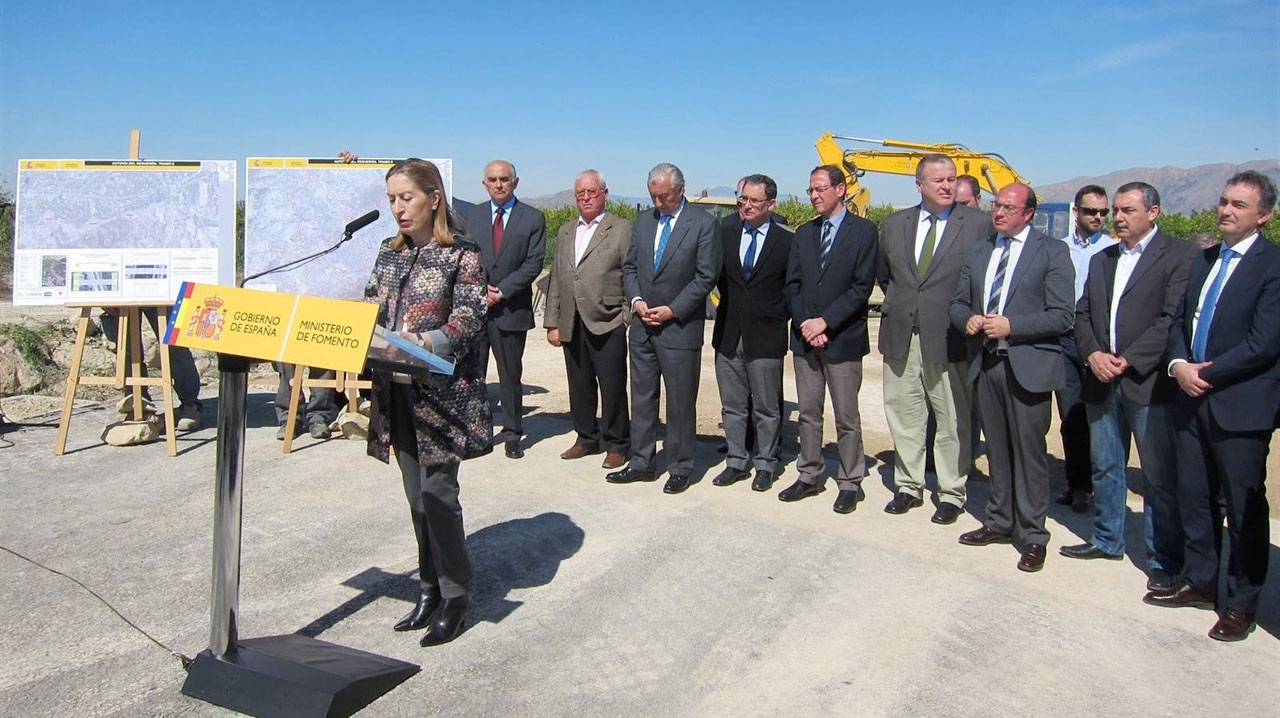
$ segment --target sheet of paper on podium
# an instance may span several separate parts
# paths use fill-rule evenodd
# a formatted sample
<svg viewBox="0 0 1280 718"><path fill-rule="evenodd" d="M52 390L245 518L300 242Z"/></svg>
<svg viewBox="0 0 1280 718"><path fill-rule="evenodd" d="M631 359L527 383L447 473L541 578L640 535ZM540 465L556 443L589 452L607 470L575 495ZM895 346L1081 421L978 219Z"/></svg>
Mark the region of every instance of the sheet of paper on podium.
<svg viewBox="0 0 1280 718"><path fill-rule="evenodd" d="M252 358L359 373L363 370L375 324L378 307L372 303L332 299L198 283L184 283L172 309L165 343Z"/></svg>

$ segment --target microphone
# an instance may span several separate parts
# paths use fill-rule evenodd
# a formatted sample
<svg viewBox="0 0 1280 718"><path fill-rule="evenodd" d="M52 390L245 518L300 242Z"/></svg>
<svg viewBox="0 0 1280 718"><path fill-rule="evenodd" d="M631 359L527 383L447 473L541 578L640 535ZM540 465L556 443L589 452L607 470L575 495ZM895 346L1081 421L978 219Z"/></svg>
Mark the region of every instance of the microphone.
<svg viewBox="0 0 1280 718"><path fill-rule="evenodd" d="M348 223L344 229L344 235L349 236L379 219L380 215L379 210L375 209Z"/></svg>

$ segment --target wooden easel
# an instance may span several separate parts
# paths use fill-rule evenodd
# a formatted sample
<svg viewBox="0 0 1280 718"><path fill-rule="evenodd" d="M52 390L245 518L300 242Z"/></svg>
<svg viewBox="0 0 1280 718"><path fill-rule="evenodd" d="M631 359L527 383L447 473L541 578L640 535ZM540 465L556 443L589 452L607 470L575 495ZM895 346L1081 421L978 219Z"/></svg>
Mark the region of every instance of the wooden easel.
<svg viewBox="0 0 1280 718"><path fill-rule="evenodd" d="M337 392L347 394L350 410L358 410L358 390L372 388L372 381L357 379L358 375L347 372L337 371L334 379L310 379L309 368L303 365L295 365L291 386L290 399L283 443L283 453L290 453L295 432L302 388L334 388Z"/></svg>
<svg viewBox="0 0 1280 718"><path fill-rule="evenodd" d="M76 389L80 385L110 385L121 389L132 388L133 420L143 420L143 386L160 386L169 457L176 455L176 429L173 412L169 347L163 341L171 303L117 301L110 305L93 302L65 302L66 307L80 309L76 338L69 370L54 451L55 455L64 454ZM99 306L119 317L115 369L112 377L84 376L80 372L92 309ZM142 371L141 311L145 308L155 308L157 315L158 346L161 368L161 378L144 377ZM139 160L140 142L140 131L135 129L130 132L129 159ZM126 346L131 351L132 360L126 368Z"/></svg>
<svg viewBox="0 0 1280 718"><path fill-rule="evenodd" d="M132 390L133 420L143 420L143 387L156 386L161 387L162 403L169 457L176 455L176 427L174 418L169 347L163 342L170 305L146 301L137 302L115 301L108 306L98 302L67 302L65 307L81 309L54 450L54 455L63 455L77 387L81 385L103 385ZM112 376L81 375L81 367L91 314L95 306L116 313L119 318L115 370ZM141 375L144 359L142 352L141 327L143 323L141 313L144 308L155 308L157 315L158 347L161 369L161 377L149 377ZM131 354L131 361L126 362L126 353Z"/></svg>

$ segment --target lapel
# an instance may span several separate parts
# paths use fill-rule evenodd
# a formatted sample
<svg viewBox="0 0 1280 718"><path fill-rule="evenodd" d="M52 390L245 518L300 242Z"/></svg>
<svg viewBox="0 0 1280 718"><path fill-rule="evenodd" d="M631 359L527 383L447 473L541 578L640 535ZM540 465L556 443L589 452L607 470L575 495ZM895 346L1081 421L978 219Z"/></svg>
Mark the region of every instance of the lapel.
<svg viewBox="0 0 1280 718"><path fill-rule="evenodd" d="M1137 285L1142 275L1146 273L1154 263L1158 262L1166 250L1168 240L1162 232L1157 232L1140 256L1138 263L1131 274L1127 284L1122 290L1122 296L1128 292Z"/></svg>
<svg viewBox="0 0 1280 718"><path fill-rule="evenodd" d="M1218 299L1218 306L1225 301L1230 305L1236 295L1242 292L1254 291L1253 286L1252 276L1257 269L1264 247L1259 245L1268 241L1265 237L1259 235L1255 240L1248 253L1233 260L1235 267L1232 271L1229 280L1223 287ZM1220 255L1223 244L1219 242L1215 255L1215 259ZM1215 310L1215 317L1219 316Z"/></svg>
<svg viewBox="0 0 1280 718"><path fill-rule="evenodd" d="M942 258L951 250L956 242L956 237L964 225L964 217L959 214L954 205L942 233L936 240L934 253L929 268L919 282L923 283L941 262ZM910 253L914 262L914 251ZM918 265L916 271L918 277Z"/></svg>
<svg viewBox="0 0 1280 718"><path fill-rule="evenodd" d="M595 232L585 248L581 259L578 263L579 267L595 249L608 238L613 228L614 223L612 214L605 213L597 227ZM577 219L572 225L575 230L570 237L571 242L575 240L576 236L576 227Z"/></svg>
<svg viewBox="0 0 1280 718"><path fill-rule="evenodd" d="M672 227L672 231L665 249L659 266L655 272L655 276L660 273L669 265L679 246L687 235L691 221L689 212L700 211L686 203L675 223Z"/></svg>
<svg viewBox="0 0 1280 718"><path fill-rule="evenodd" d="M1005 303L1006 310L1023 276L1025 276L1029 267L1038 260L1038 255L1043 249L1041 236L1033 230L1028 236L1011 275L1009 279Z"/></svg>
<svg viewBox="0 0 1280 718"><path fill-rule="evenodd" d="M1100 266L1104 283L1107 312L1109 320L1111 302L1114 295L1115 289L1114 285L1116 268L1118 264L1119 252L1119 243L1108 247L1102 251L1103 259Z"/></svg>
<svg viewBox="0 0 1280 718"><path fill-rule="evenodd" d="M904 233L905 241L903 247L912 280L918 286L922 281L919 276L919 267L914 246L921 219L921 207L917 206L908 211L904 218L907 225Z"/></svg>
<svg viewBox="0 0 1280 718"><path fill-rule="evenodd" d="M848 238L852 231L853 222L851 220L852 214L846 213L839 227L836 231L831 250L832 256L832 261L828 262L825 268L821 266L821 229L822 225L819 221L819 229L818 240L820 277L825 275L826 271L837 263L835 260L838 253L842 248L849 241Z"/></svg>
<svg viewBox="0 0 1280 718"><path fill-rule="evenodd" d="M487 264L487 268L491 270L495 259L493 249L491 221L486 221L486 217L491 219L492 213L492 204L487 200L475 207L475 218L478 220L473 227L469 227L471 237L481 249L483 258Z"/></svg>
<svg viewBox="0 0 1280 718"><path fill-rule="evenodd" d="M752 278L754 279L757 274L754 269L762 266L771 256L779 243L777 239L777 233L782 232L776 222L771 222L768 233L763 237L762 242L758 248L754 264Z"/></svg>
<svg viewBox="0 0 1280 718"><path fill-rule="evenodd" d="M976 297L973 309L976 313L985 313L986 297L986 273L995 249L996 235L993 235L982 243L982 249L974 259L972 264L970 277L972 293L972 297Z"/></svg>
<svg viewBox="0 0 1280 718"><path fill-rule="evenodd" d="M633 240L633 246L636 251L637 263L639 267L643 267L642 273L647 273L650 277L657 274L653 267L656 245L656 237L660 226L658 210L656 208L636 217L636 236Z"/></svg>
<svg viewBox="0 0 1280 718"><path fill-rule="evenodd" d="M733 272L735 277L745 283L746 281L745 272L740 251L744 224L740 221L735 221L730 227L723 250L724 257L728 262L727 266ZM757 266L761 247L757 246Z"/></svg>

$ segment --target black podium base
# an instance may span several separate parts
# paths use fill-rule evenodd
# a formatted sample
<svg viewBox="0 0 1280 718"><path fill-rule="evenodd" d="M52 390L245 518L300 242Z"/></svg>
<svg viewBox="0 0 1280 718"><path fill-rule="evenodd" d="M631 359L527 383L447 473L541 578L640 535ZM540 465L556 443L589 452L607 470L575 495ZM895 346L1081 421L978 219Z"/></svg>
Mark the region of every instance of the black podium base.
<svg viewBox="0 0 1280 718"><path fill-rule="evenodd" d="M198 654L182 687L184 694L245 714L262 718L344 718L357 712L420 670L417 665L294 634L244 640L238 644L238 650L225 659L216 657L208 649Z"/></svg>

